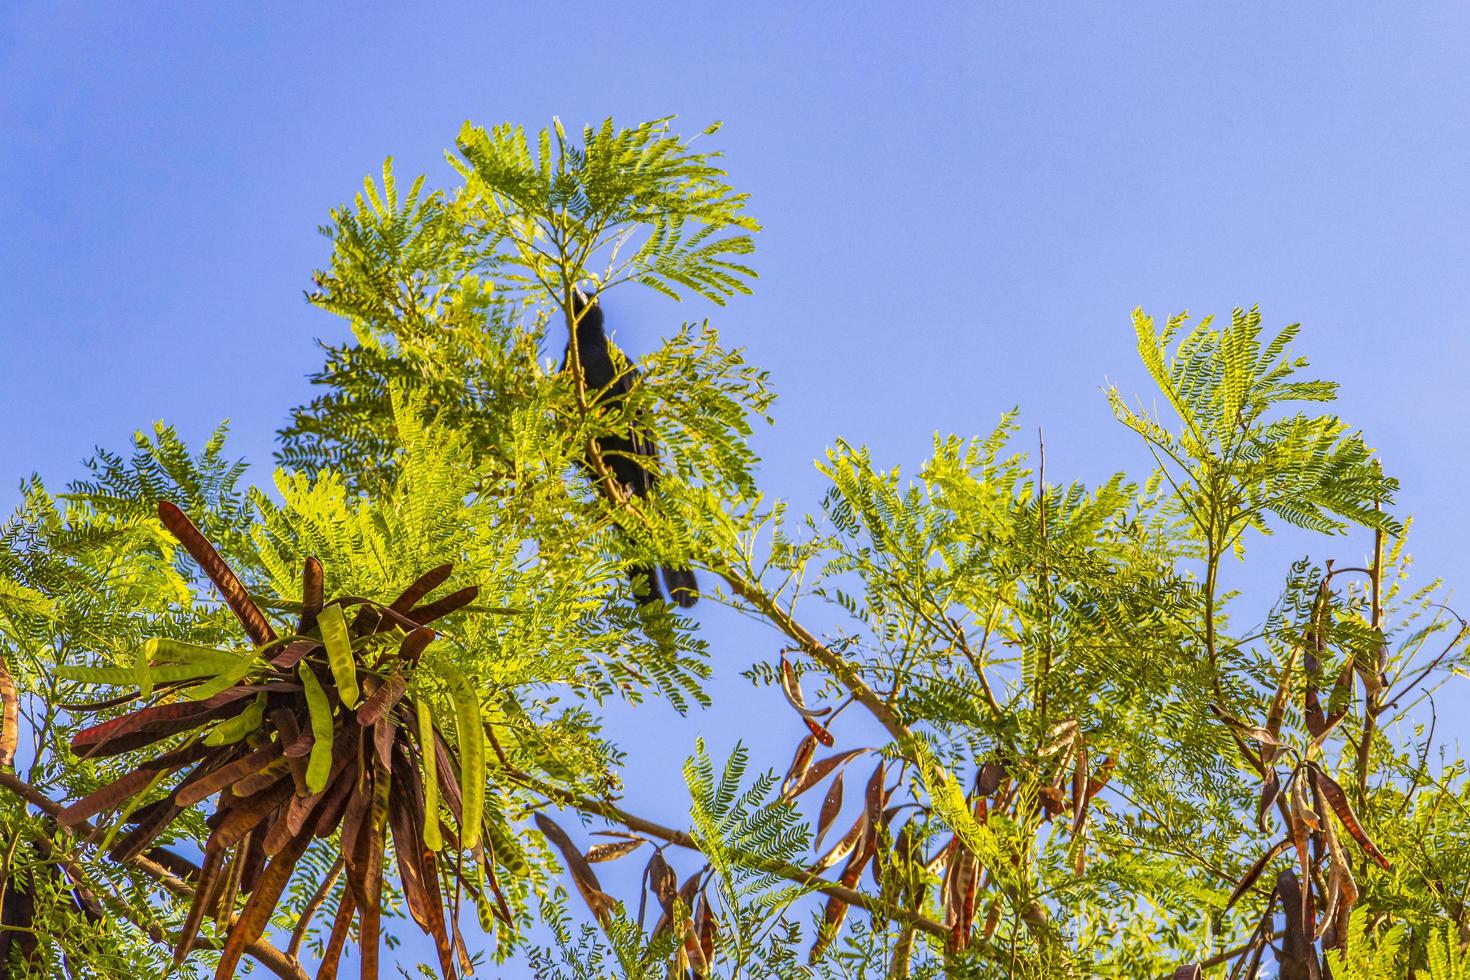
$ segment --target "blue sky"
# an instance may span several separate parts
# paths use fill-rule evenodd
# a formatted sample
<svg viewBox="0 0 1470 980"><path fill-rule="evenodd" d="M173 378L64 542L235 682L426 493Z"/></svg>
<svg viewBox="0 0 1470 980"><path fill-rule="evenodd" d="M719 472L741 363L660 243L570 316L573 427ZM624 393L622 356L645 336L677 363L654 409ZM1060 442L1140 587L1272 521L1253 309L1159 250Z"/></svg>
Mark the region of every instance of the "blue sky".
<svg viewBox="0 0 1470 980"><path fill-rule="evenodd" d="M267 480L273 432L308 393L303 376L320 361L312 338L342 338L344 327L301 299L327 248L315 227L392 153L400 171L450 180L442 155L461 123L634 121L676 112L689 131L721 118L729 172L761 221L758 292L722 311L624 292L608 316L625 348L642 353L684 320L707 316L774 374L777 426L756 436L768 492L813 508L822 488L810 461L838 436L871 444L879 461L911 467L925 457L934 431L987 432L1003 410L1020 405L1028 442L1045 426L1049 476L1095 480L1148 458L1109 413L1100 386L1149 393L1132 348L1129 310L1218 312L1260 303L1268 326L1303 321L1299 346L1322 375L1342 382L1341 414L1363 430L1404 485L1401 510L1417 517L1413 550L1424 573L1465 581L1470 531L1465 515L1470 218L1470 6L1374 4L509 4L379 5L7 3L0 22L0 506L10 507L20 478L36 470L58 489L95 445L123 449L132 430L164 418L197 442L222 418L232 419L233 447ZM645 747L642 739L669 720L654 710L629 721L633 789L652 793L701 730L725 737L735 712L780 711L768 698L737 698ZM723 680L777 642L705 607ZM1359 558L1367 544L1356 537L1319 557ZM679 800L649 799L654 814L676 819ZM1306 546L1286 540L1271 547L1284 561ZM778 747L799 734L782 713Z"/></svg>

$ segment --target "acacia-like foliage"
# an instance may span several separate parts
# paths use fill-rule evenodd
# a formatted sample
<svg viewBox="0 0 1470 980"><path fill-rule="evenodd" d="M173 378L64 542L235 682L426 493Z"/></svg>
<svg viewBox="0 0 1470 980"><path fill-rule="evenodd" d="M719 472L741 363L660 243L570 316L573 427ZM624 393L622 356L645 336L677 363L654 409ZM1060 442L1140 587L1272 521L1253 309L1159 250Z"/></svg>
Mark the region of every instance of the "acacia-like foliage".
<svg viewBox="0 0 1470 980"><path fill-rule="evenodd" d="M158 515L223 596L253 645L244 651L219 650L165 639L145 643L134 666L58 668L62 677L104 684L138 683L137 698L158 700L74 734L70 748L81 757L104 757L146 750L179 735L184 741L64 808L57 820L71 829L104 810L120 809L131 829L113 839L107 854L119 863L144 853L186 808L217 795L189 913L173 954L175 967L187 959L204 916L216 909L227 934L216 977L232 976L248 945L258 941L299 861L314 839L337 838L347 884L317 976L334 976L356 914L364 975L375 975L382 908L383 862L391 832L402 886L413 917L434 941L444 977L455 977L454 951L469 965L457 927L449 929L439 886L441 875L469 885L478 899L509 924L511 918L496 877L494 846L481 846L484 800L484 737L478 700L458 670L442 664L453 703L457 745L453 750L438 731L427 687L417 682L418 667L435 634L427 626L474 601L475 585L429 600L453 572L447 564L423 574L389 604L356 597L324 597L324 569L314 557L305 561L295 630L280 636L240 580L177 506L164 500ZM478 874L468 879L458 863L438 864L446 833L441 827L440 798L455 820L448 834L458 849L475 851ZM124 694L101 707L135 700ZM164 785L181 770L185 776L170 788ZM245 896L238 918L229 914Z"/></svg>
<svg viewBox="0 0 1470 980"><path fill-rule="evenodd" d="M459 183L430 191L422 177L401 195L390 165L324 228L333 250L307 298L348 320L354 338L326 350L315 399L293 411L281 435L273 493L243 487L219 435L195 455L167 428L128 454L101 453L71 493L56 497L34 480L0 538L1 748L14 743L17 772L0 775L0 946L21 975L163 973L179 943L195 945L182 969L229 972L236 954L294 978L327 964L374 899L362 885L381 874L384 930L405 910L436 938L425 958L451 971L480 964L488 953L538 977L1457 977L1470 930L1470 801L1463 760L1439 754L1434 690L1465 668L1465 624L1445 605L1438 583L1411 579L1406 537L1409 524L1367 439L1331 411L1335 386L1307 375L1295 326L1269 334L1257 310L1236 310L1227 325L1134 312L1138 350L1164 414L1111 389L1120 437L1141 439L1156 466L1094 484L1059 482L1020 447L1018 414L1005 413L991 433L935 437L927 459L906 472L850 439L828 448L818 466L830 485L819 513L799 517L764 495L749 440L773 397L759 370L706 324L670 326L660 347L633 359L642 379L616 412L597 411L571 354L569 371L554 368L573 321L571 289L597 289L612 322L623 289L727 301L749 290L756 224L718 166L664 121L583 130L579 141L558 124L534 136L508 126L461 130L451 160ZM271 658L234 656L247 672L228 683L252 692L207 724L165 733L151 748L167 760L208 750L216 773L264 750L290 818L298 747L314 720L329 720L333 747L362 741L352 797L387 806L348 834L345 820L305 843L292 875L267 903L241 881L215 894L186 859L256 793L189 799L137 854L117 850L136 832L116 817L96 833L57 804L127 804L176 794L129 754L74 756L68 743L125 728L142 680L155 697L187 705L186 692L219 673L160 680L182 665L159 652L237 648L241 627ZM608 705L661 696L681 712L724 693L708 686L710 641L677 609L635 603L629 568L698 565L714 599L774 627L768 649L719 647L771 708L726 760L694 744L680 788L688 793L688 822L668 827L621 794L640 747L621 733ZM393 607L426 570L453 566L457 586L478 586L431 647L398 658L419 624L354 612L335 658L325 596L358 596ZM604 476L589 446L640 419L661 445L657 491L640 500L596 492ZM239 584L199 575L155 510L159 499L181 500ZM384 757L349 694L400 696ZM484 950L451 898L441 930L423 897L486 894ZM1287 536L1306 556L1288 568L1258 571L1258 535ZM274 673L273 659L294 648L331 711L313 711L305 674ZM402 840L428 839L443 817L442 848L417 862ZM452 731L442 763L417 723ZM309 556L325 571L320 606L301 569ZM460 739L484 731L480 763Z"/></svg>

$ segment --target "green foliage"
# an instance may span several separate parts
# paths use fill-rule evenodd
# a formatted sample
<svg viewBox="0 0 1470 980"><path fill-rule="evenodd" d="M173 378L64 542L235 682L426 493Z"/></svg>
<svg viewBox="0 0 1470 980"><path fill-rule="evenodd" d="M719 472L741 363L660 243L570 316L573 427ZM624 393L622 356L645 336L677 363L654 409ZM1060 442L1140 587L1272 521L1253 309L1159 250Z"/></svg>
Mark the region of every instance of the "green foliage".
<svg viewBox="0 0 1470 980"><path fill-rule="evenodd" d="M243 540L237 484L243 468L224 457L218 432L202 454L191 456L170 429L158 427L156 441L139 435L131 459L103 452L88 466L95 478L72 485L69 494L55 497L34 477L24 485L22 503L0 529L0 656L18 688L22 738L15 769L54 798L79 796L124 773L116 759L75 760L66 745L78 722L63 705L84 700L89 685L66 679L64 668L87 664L115 666L132 678L139 649L153 635L206 644L224 640L230 615L195 601L189 582L181 573L175 544L137 495L150 489L189 495L230 540ZM33 894L38 949L25 975L122 977L164 973L170 951L154 942L153 932L179 929L185 908L146 875L87 851L62 864L55 856L74 850L76 842L8 792L0 794L0 890L27 889ZM179 832L192 838L203 832L203 815L191 811L179 822ZM212 953L203 953L198 968L208 969Z"/></svg>
<svg viewBox="0 0 1470 980"><path fill-rule="evenodd" d="M462 767L483 791L485 856L498 871L513 924L494 926L493 955L541 978L658 977L702 968L728 977L1139 977L1246 948L1206 974L1220 977L1249 959L1253 937L1285 930L1277 876L1303 870L1296 849L1277 851L1232 900L1238 882L1308 812L1340 838L1336 864L1305 848L1317 913L1352 891L1351 928L1306 944L1338 976L1462 976L1470 883L1470 780L1435 731L1435 695L1466 668L1466 624L1446 608L1440 584L1412 578L1396 490L1361 434L1331 412L1335 385L1305 378L1294 325L1269 335L1257 310L1235 310L1227 327L1133 314L1140 357L1173 417L1159 417L1109 389L1112 412L1153 453L1156 467L1091 483L1054 481L1018 444L1015 411L982 436L940 435L917 467L896 467L855 440L838 440L818 464L829 485L820 513L803 517L763 492L750 438L774 405L766 374L704 324L671 324L654 350L627 358L640 380L615 411L595 410L573 369L557 369L576 285L596 287L616 327L616 288L630 284L722 302L751 290L754 220L710 153L659 120L626 128L462 129L452 156L457 185L400 191L390 162L324 228L332 253L308 298L352 327L350 343L326 346L313 400L290 413L270 487L245 488L220 430L196 453L162 425L125 454L99 451L81 480L58 497L32 478L0 536L0 654L22 695L21 775L52 799L77 798L122 773L117 759L72 757L73 702L100 701L143 678L162 697L171 662L138 674L148 637L219 648L237 628L153 516L160 497L184 505L279 624L289 626L303 598L302 559L321 559L330 595L395 596L422 570L452 561L450 589L477 584L476 602L445 620L412 691L448 737L486 729L483 757ZM629 569L692 561L718 597L780 631L786 650L745 670L773 706L762 726L804 738L784 780L741 744L720 764L697 742L683 773L691 799L687 826L661 830L620 795L625 769L641 760L605 713L609 702L662 697L681 712L709 703L707 638L689 616L631 601ZM183 909L144 874L81 849L0 790L0 887L34 887L42 969L117 978L162 964L149 930L179 928ZM636 853L658 852L689 888L665 923L651 861L642 887L654 921L634 920L627 890L604 893L584 855L553 852L527 818L551 806L578 810ZM661 446L657 492L629 503L599 493L588 445L638 424ZM96 926L45 857L48 841L72 853L89 892L113 903ZM1251 532L1283 534L1304 557L1282 573L1247 561ZM839 753L871 744L884 766L862 790ZM293 883L272 920L289 927L313 896ZM341 887L330 890L303 948L320 951ZM1341 787L1358 830L1324 797L1322 779ZM566 907L567 883L592 904L594 925ZM205 814L188 810L177 833L201 840ZM326 879L331 851L309 850L302 865ZM1269 772L1286 791L1260 806ZM1388 869L1369 860L1359 835L1385 853Z"/></svg>
<svg viewBox="0 0 1470 980"><path fill-rule="evenodd" d="M1300 413L1272 418L1272 410L1297 402L1330 402L1336 397L1335 383L1294 379L1308 361L1288 356L1289 345L1299 332L1299 324L1288 325L1263 347L1260 312L1235 310L1228 329L1214 330L1208 317L1181 335L1189 315L1172 316L1160 332L1140 309L1133 313L1139 353L1150 374L1183 426L1172 434L1160 422L1129 409L1116 387L1108 391L1116 416L1145 438L1200 537L1221 550L1239 545L1241 534L1249 528L1269 533L1268 514L1294 526L1322 533L1342 532L1352 523L1394 532L1398 526L1377 507L1391 505L1397 482L1384 476L1361 436L1334 416Z"/></svg>
<svg viewBox="0 0 1470 980"><path fill-rule="evenodd" d="M522 128L502 124L489 132L466 122L456 143L460 159L449 158L466 182L455 202L459 220L475 229L474 245L508 284L542 289L564 302L584 271L606 263L597 279L603 290L633 280L678 300L680 286L718 303L735 294L749 293L754 271L737 259L754 251L751 233L760 226L743 211L748 196L734 192L716 165L719 153L698 153L669 131L670 117L619 130L610 118L599 127L585 127L581 145L570 144L561 122L540 132L534 152ZM636 235L643 237L629 256L622 254ZM720 128L716 123L700 135L711 136Z"/></svg>
<svg viewBox="0 0 1470 980"><path fill-rule="evenodd" d="M1360 980L1397 975L1408 975L1400 955L1405 929L1400 925L1369 939L1365 914L1361 911L1352 918L1347 951L1333 950L1328 953L1327 960L1331 967L1334 978L1340 977L1344 980Z"/></svg>
<svg viewBox="0 0 1470 980"><path fill-rule="evenodd" d="M791 905L808 891L771 868L795 866L811 841L796 809L772 799L780 781L772 770L759 775L749 787L741 788L749 758L748 750L738 744L718 775L702 739L696 741L695 753L685 764L683 774L691 796L691 835L712 868L724 907L725 940L720 948L733 976L762 959L761 938L777 919L787 914Z"/></svg>
<svg viewBox="0 0 1470 980"><path fill-rule="evenodd" d="M1460 936L1454 929L1430 929L1422 957L1411 964L1410 946L1406 944L1407 926L1402 922L1386 928L1372 929L1369 914L1362 909L1352 915L1346 950L1330 950L1325 958L1336 980L1377 980L1382 977L1403 976L1418 980L1466 980L1470 975L1470 957Z"/></svg>

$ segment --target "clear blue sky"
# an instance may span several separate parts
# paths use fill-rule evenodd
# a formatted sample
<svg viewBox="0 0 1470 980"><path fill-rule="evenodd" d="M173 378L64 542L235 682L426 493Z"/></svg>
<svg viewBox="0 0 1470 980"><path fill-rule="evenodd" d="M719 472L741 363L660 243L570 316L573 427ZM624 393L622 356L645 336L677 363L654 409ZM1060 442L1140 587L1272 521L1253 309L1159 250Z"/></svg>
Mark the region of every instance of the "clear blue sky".
<svg viewBox="0 0 1470 980"><path fill-rule="evenodd" d="M811 508L821 489L810 462L838 435L872 444L879 460L911 466L925 456L934 430L977 433L1018 404L1027 427L1046 426L1049 476L1096 478L1147 459L1110 415L1099 389L1106 379L1146 392L1132 348L1129 310L1218 312L1259 302L1269 325L1305 322L1299 348L1344 389L1339 411L1365 431L1403 483L1402 510L1416 515L1419 568L1456 582L1469 580L1470 526L1465 507L1470 297L1470 7L1463 4L448 4L409 12L403 5L9 3L0 10L0 502L8 510L20 477L37 470L59 488L94 444L123 449L132 430L162 417L196 441L223 417L233 421L235 453L268 465L273 434L319 360L313 337L341 338L342 326L301 299L326 250L315 228L391 152L401 169L449 181L442 154L461 122L633 121L676 112L689 130L720 118L730 172L761 220L758 293L715 315L722 332L774 372L778 425L758 436L767 490ZM608 315L625 347L640 352L706 308L625 293ZM634 769L663 777L700 730L726 734L737 715L729 707L690 720L646 749L636 737L659 713L633 726ZM776 642L704 606L724 680ZM771 764L782 765L799 729L781 712ZM675 799L650 801L649 811L673 820L681 807ZM742 711L778 709L765 697L730 701ZM1363 544L1344 541L1339 558L1361 556ZM659 779L632 773L630 784L651 790Z"/></svg>

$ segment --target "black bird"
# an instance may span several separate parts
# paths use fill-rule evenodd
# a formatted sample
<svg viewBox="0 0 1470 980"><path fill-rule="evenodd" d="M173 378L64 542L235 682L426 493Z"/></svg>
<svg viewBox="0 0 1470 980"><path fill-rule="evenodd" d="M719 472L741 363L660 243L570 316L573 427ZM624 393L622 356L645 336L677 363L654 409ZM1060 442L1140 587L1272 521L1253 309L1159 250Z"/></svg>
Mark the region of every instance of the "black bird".
<svg viewBox="0 0 1470 980"><path fill-rule="evenodd" d="M576 323L578 354L586 386L596 407L615 410L635 385L637 373L623 354L611 344L605 331L603 312L595 296L590 299L578 290L573 291L573 312ZM626 435L603 435L595 442L606 466L628 494L646 498L657 481L658 448L645 430L635 428ZM674 602L684 609L693 606L698 598L697 582L692 570L663 567L663 580ZM663 596L653 568L639 567L630 571L640 602L662 602ZM569 340L562 368L565 373L570 371L571 345Z"/></svg>

